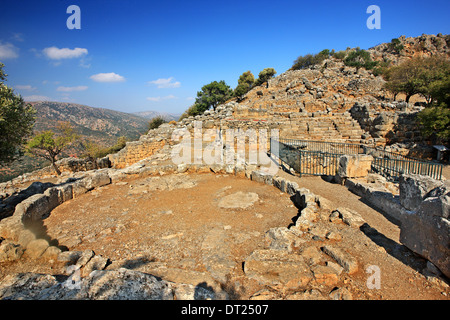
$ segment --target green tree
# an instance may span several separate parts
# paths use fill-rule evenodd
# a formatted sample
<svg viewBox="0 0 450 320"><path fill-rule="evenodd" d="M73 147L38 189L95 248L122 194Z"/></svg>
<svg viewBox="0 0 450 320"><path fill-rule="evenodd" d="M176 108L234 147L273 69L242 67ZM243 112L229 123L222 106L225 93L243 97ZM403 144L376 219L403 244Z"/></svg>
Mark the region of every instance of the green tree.
<svg viewBox="0 0 450 320"><path fill-rule="evenodd" d="M29 154L46 159L50 161L57 174L60 176L61 172L56 164L57 158L61 153L65 149L80 137L75 133L72 127L69 122L60 122L57 128L59 132L58 136L55 132L50 130L37 134L28 142L27 146L27 150Z"/></svg>
<svg viewBox="0 0 450 320"><path fill-rule="evenodd" d="M0 63L0 165L6 165L23 154L23 150L29 136L31 135L35 120L35 110L30 104L26 104L20 95L15 95L12 89L6 85L4 83L7 77L3 70L4 64Z"/></svg>
<svg viewBox="0 0 450 320"><path fill-rule="evenodd" d="M348 53L345 59L344 60L344 64L348 66L354 67L358 70L363 67L368 70L370 70L374 68L378 63L378 62L372 60L369 52L356 48L356 49Z"/></svg>
<svg viewBox="0 0 450 320"><path fill-rule="evenodd" d="M274 68L266 68L260 72L258 78L255 83L255 86L257 86L261 85L266 82L270 79L277 73Z"/></svg>
<svg viewBox="0 0 450 320"><path fill-rule="evenodd" d="M249 71L248 71L246 72L245 72L240 76L238 80L238 84L234 91L234 95L240 99L252 88L255 82L255 79L253 74Z"/></svg>
<svg viewBox="0 0 450 320"><path fill-rule="evenodd" d="M431 107L428 107L419 112L417 116L418 123L420 124L421 130L423 135L427 137L432 137L434 136L438 138L438 143L442 143L442 141L450 139L450 108L443 106L435 106Z"/></svg>
<svg viewBox="0 0 450 320"><path fill-rule="evenodd" d="M448 89L450 78L450 65L449 60L442 56L436 56L425 58L419 57L413 58L397 66L393 66L386 71L384 75L387 82L385 87L395 95L403 92L406 96L407 103L413 95L418 94L422 95L426 100L428 105L432 105L434 101L441 100L441 102L448 101Z"/></svg>
<svg viewBox="0 0 450 320"><path fill-rule="evenodd" d="M233 96L233 90L225 83L226 82L222 80L218 82L214 81L202 87L201 91L197 92L197 97L195 103L196 113L200 114L207 110L211 108L215 109L219 105L223 103Z"/></svg>

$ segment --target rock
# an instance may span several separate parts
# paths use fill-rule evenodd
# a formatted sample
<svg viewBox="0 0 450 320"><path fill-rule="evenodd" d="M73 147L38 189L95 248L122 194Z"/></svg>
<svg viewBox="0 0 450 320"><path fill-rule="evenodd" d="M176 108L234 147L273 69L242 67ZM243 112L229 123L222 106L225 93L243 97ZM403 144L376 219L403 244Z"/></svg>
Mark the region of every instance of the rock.
<svg viewBox="0 0 450 320"><path fill-rule="evenodd" d="M408 174L410 175L401 175L399 182L400 202L402 206L409 210L415 211L419 206L424 199L427 194L432 190L442 185L441 181L433 179L427 176Z"/></svg>
<svg viewBox="0 0 450 320"><path fill-rule="evenodd" d="M96 256L92 257L82 269L81 274L82 277L88 276L90 274L95 270L102 270L107 266L108 260L108 259L99 255L94 255Z"/></svg>
<svg viewBox="0 0 450 320"><path fill-rule="evenodd" d="M335 288L329 295L329 297L333 300L353 300L352 294L345 288Z"/></svg>
<svg viewBox="0 0 450 320"><path fill-rule="evenodd" d="M30 241L26 247L26 249L25 254L30 257L33 258L39 258L45 251L49 246L49 243L44 239L35 239L37 240Z"/></svg>
<svg viewBox="0 0 450 320"><path fill-rule="evenodd" d="M262 171L252 171L251 174L251 180L254 181L266 184L271 185L273 184L272 179L273 181L273 175L270 174Z"/></svg>
<svg viewBox="0 0 450 320"><path fill-rule="evenodd" d="M24 247L26 247L30 241L37 239L36 238L36 237L34 234L34 233L27 229L20 231L18 238L18 243Z"/></svg>
<svg viewBox="0 0 450 320"><path fill-rule="evenodd" d="M348 274L352 274L358 271L358 264L356 259L352 256L338 248L328 245L327 245L323 247L323 251L328 255L339 263L344 269Z"/></svg>
<svg viewBox="0 0 450 320"><path fill-rule="evenodd" d="M251 206L257 201L259 200L259 198L258 194L250 192L242 192L240 191L224 197L219 201L218 206L222 208L233 209L243 209L247 208Z"/></svg>
<svg viewBox="0 0 450 320"><path fill-rule="evenodd" d="M122 268L116 271L95 271L90 274L88 278L84 279L81 288L80 295L84 296L88 299L99 300L173 300L173 292L170 288L169 284L163 280L159 281L154 276Z"/></svg>
<svg viewBox="0 0 450 320"><path fill-rule="evenodd" d="M339 164L338 171L337 175L342 178L351 178L366 177L371 170L372 160L373 162L373 157L369 155L344 155L339 158Z"/></svg>
<svg viewBox="0 0 450 320"><path fill-rule="evenodd" d="M314 281L317 285L334 286L336 285L339 279L336 271L333 267L317 265L311 268L314 276Z"/></svg>
<svg viewBox="0 0 450 320"><path fill-rule="evenodd" d="M49 246L44 252L41 256L41 258L51 260L57 259L58 255L63 251L61 249L55 246Z"/></svg>
<svg viewBox="0 0 450 320"><path fill-rule="evenodd" d="M76 262L76 265L80 267L80 268L85 266L91 259L95 254L93 250L87 249L88 250L84 250L79 257Z"/></svg>
<svg viewBox="0 0 450 320"><path fill-rule="evenodd" d="M306 290L303 292L299 292L286 296L286 300L310 300L308 301L315 300L326 300L320 292L321 291L314 289L310 289L312 290Z"/></svg>
<svg viewBox="0 0 450 320"><path fill-rule="evenodd" d="M291 251L293 244L294 246L299 239L297 235L285 227L280 227L278 228L272 228L267 231L265 235L265 239L268 248L278 250L284 250Z"/></svg>
<svg viewBox="0 0 450 320"><path fill-rule="evenodd" d="M6 240L1 242L0 247L0 262L7 261L13 261L21 258L23 254L24 250L22 246L18 244L13 243L9 241Z"/></svg>
<svg viewBox="0 0 450 320"><path fill-rule="evenodd" d="M324 256L318 248L314 246L310 246L302 250L300 254L309 265L315 265L320 263L324 260Z"/></svg>
<svg viewBox="0 0 450 320"><path fill-rule="evenodd" d="M438 267L443 274L450 278L450 222L448 219L450 208L450 188L443 187L439 187L430 192L431 197L427 197L421 203L416 212L404 215L400 229L400 242L414 252L424 257Z"/></svg>
<svg viewBox="0 0 450 320"><path fill-rule="evenodd" d="M198 285L194 286L189 284L171 284L171 288L173 289L174 295L174 299L179 300L215 300L217 297L215 293L212 289L202 287Z"/></svg>
<svg viewBox="0 0 450 320"><path fill-rule="evenodd" d="M170 284L153 276L139 272L122 268L116 271L94 271L86 278L82 279L77 289L57 280L55 276L32 273L23 273L6 276L4 280L0 283L0 299L15 300L115 300L174 300L173 290Z"/></svg>
<svg viewBox="0 0 450 320"><path fill-rule="evenodd" d="M358 228L362 226L365 222L365 220L356 212L352 210L345 208L341 208L341 207L334 210L339 213L339 217L341 218L343 222L350 226L354 228Z"/></svg>
<svg viewBox="0 0 450 320"><path fill-rule="evenodd" d="M51 210L49 207L48 197L43 194L36 194L23 201L17 205L15 210L14 215L22 221L36 221L41 220L49 214Z"/></svg>
<svg viewBox="0 0 450 320"><path fill-rule="evenodd" d="M80 257L81 257L82 253L81 251L66 251L59 254L58 253L57 261L66 263L66 265L70 265L75 264Z"/></svg>

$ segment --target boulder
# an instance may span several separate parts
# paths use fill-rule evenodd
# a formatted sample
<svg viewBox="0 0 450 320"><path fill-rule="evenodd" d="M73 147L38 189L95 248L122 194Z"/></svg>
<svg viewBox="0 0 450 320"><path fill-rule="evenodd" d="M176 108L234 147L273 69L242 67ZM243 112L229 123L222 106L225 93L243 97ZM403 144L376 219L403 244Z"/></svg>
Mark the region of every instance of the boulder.
<svg viewBox="0 0 450 320"><path fill-rule="evenodd" d="M372 160L373 162L373 157L369 155L344 155L339 158L338 174L337 175L342 178L355 178L366 177L371 170Z"/></svg>
<svg viewBox="0 0 450 320"><path fill-rule="evenodd" d="M403 217L402 223L400 229L400 242L410 249L414 252L424 257L438 267L443 274L450 278L450 223L449 219L450 209L450 188L447 186L440 186L431 191L420 204L417 210Z"/></svg>
<svg viewBox="0 0 450 320"><path fill-rule="evenodd" d="M32 273L23 273L8 275L0 284L0 299L17 300L125 300L174 300L173 289L170 284L151 275L122 268L114 271L94 271L87 277L80 280L79 286L73 286L71 278L61 282L56 276Z"/></svg>
<svg viewBox="0 0 450 320"><path fill-rule="evenodd" d="M408 210L416 211L419 206L424 199L427 194L432 190L442 185L442 181L436 180L430 177L421 175L410 174L408 175L401 175L399 181L400 202L402 206Z"/></svg>

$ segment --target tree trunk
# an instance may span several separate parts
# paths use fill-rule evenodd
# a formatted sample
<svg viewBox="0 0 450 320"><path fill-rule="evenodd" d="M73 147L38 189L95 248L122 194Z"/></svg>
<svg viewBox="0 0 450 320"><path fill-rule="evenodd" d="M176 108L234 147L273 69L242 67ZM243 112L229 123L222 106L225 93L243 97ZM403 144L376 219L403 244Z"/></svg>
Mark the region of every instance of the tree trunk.
<svg viewBox="0 0 450 320"><path fill-rule="evenodd" d="M56 172L58 176L61 175L61 172L57 166L55 161L56 160L52 159L52 165Z"/></svg>
<svg viewBox="0 0 450 320"><path fill-rule="evenodd" d="M409 103L409 101L412 95L408 94L406 96L406 103Z"/></svg>

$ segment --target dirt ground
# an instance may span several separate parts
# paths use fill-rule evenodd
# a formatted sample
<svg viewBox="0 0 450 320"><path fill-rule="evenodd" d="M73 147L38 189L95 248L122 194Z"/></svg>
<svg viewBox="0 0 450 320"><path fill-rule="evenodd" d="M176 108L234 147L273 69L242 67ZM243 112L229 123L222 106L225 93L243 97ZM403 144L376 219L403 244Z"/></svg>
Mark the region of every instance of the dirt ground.
<svg viewBox="0 0 450 320"><path fill-rule="evenodd" d="M203 283L212 284L210 274L220 275L231 272L228 283L232 284L233 298L248 299L256 292L265 288L254 281L246 279L243 270L243 262L254 250L266 248L266 232L272 227L288 227L299 213L288 195L273 187L228 175L202 174L180 174L158 177L142 178L119 182L96 189L78 198L64 203L52 211L51 215L43 221L43 229L51 243L73 250L92 249L95 253L109 258L111 262L107 269L123 266L159 276L170 281L198 284ZM354 253L362 267L356 275L341 277L339 285L350 289L354 299L393 300L425 299L430 300L448 300L450 291L444 282L433 277L426 277L426 262L399 243L399 227L386 216L364 203L355 195L342 186L326 182L319 177L296 177L286 174L289 179L332 202L336 207L345 207L357 211L376 233L364 234L361 230L339 225L326 226L341 233L343 237L341 244L350 252ZM34 272L59 274L63 271L57 263L41 263L22 259L17 262L0 264L0 281L11 272ZM258 195L249 207L225 208L220 201L239 192ZM377 265L381 271L381 289L367 289L366 282L368 275L365 271L367 265ZM320 241L308 241L320 247Z"/></svg>

